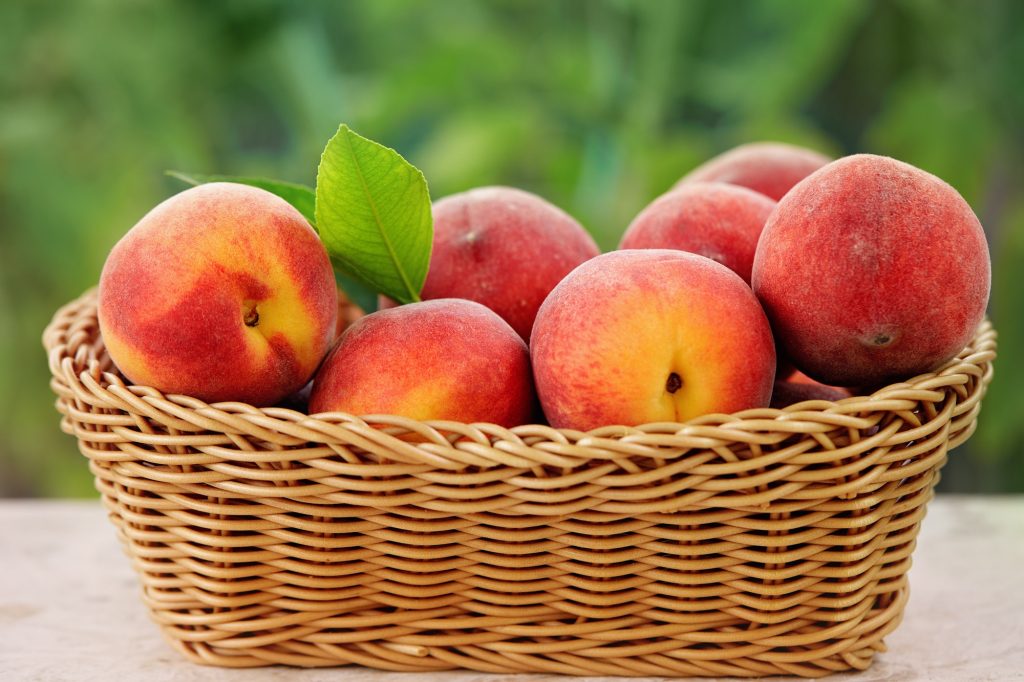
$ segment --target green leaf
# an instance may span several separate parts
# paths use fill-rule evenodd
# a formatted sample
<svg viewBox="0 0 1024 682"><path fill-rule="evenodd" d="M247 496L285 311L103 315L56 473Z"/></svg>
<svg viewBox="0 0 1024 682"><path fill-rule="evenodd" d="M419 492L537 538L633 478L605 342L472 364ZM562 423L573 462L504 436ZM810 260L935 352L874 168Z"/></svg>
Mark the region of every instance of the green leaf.
<svg viewBox="0 0 1024 682"><path fill-rule="evenodd" d="M335 265L334 271L337 285L342 289L349 300L368 314L377 311L378 299L377 292L362 282L346 275Z"/></svg>
<svg viewBox="0 0 1024 682"><path fill-rule="evenodd" d="M316 189L315 218L323 241L336 266L345 274L402 303L417 301L429 267L433 229L428 188L423 174L393 150L360 136L343 124L327 144L319 164Z"/></svg>
<svg viewBox="0 0 1024 682"><path fill-rule="evenodd" d="M313 189L305 185L262 178L219 175L193 174L176 171L166 171L168 175L191 185L196 185L213 182L232 182L254 186L270 192L284 199L300 212L315 227L315 194Z"/></svg>

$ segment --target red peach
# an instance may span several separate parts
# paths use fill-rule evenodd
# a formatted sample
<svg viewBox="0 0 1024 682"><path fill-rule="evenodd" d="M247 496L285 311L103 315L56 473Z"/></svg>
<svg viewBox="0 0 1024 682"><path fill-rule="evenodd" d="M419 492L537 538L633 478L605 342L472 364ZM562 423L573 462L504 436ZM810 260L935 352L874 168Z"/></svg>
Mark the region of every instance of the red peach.
<svg viewBox="0 0 1024 682"><path fill-rule="evenodd" d="M527 346L520 336L494 312L475 302L458 299L437 299L375 312L351 323L314 378L309 408L311 413L343 411L354 415L393 414L419 420L450 420L462 422L487 422L509 427L529 421L535 401Z"/></svg>
<svg viewBox="0 0 1024 682"><path fill-rule="evenodd" d="M554 286L575 267L600 253L597 246L580 224L565 212L534 194L508 187L484 187L443 198L433 205L434 237L431 264L421 295L424 300L440 298L462 298L479 302L495 311L527 341L538 308Z"/></svg>
<svg viewBox="0 0 1024 682"><path fill-rule="evenodd" d="M780 409L801 402L812 400L836 401L852 396L851 392L843 387L829 386L814 381L797 372L790 380L775 382L771 400L770 407Z"/></svg>
<svg viewBox="0 0 1024 682"><path fill-rule="evenodd" d="M664 248L681 250L699 254L721 263L738 274L749 284L756 245L767 218L776 203L760 193L743 187L722 183L694 182L680 186L657 199L640 212L627 229L620 243L620 249Z"/></svg>
<svg viewBox="0 0 1024 682"><path fill-rule="evenodd" d="M793 383L814 385L819 383L791 365L788 365L786 373L782 375L777 368L776 381L784 381Z"/></svg>
<svg viewBox="0 0 1024 682"><path fill-rule="evenodd" d="M113 247L100 277L98 310L101 335L114 363L134 383L152 386L166 393L187 394L209 402L238 401L270 406L307 383L333 340L337 311L337 293L331 264L322 243L304 217L284 200L264 190L234 183L210 183L191 188L168 199L150 211Z"/></svg>
<svg viewBox="0 0 1024 682"><path fill-rule="evenodd" d="M763 231L754 262L752 285L771 319L777 340L795 366L815 380L828 384L866 386L893 381L934 369L964 348L984 315L990 288L989 254L983 230L971 208L953 188L935 176L892 158L863 154L837 160L805 179L780 201Z"/></svg>
<svg viewBox="0 0 1024 682"><path fill-rule="evenodd" d="M676 186L692 182L723 182L749 188L778 201L797 183L805 177L830 162L830 158L814 150L778 142L759 142L741 145L719 155L702 164L682 178Z"/></svg>
<svg viewBox="0 0 1024 682"><path fill-rule="evenodd" d="M604 425L632 425L660 421L681 421L712 412L730 412L769 405L776 363L774 345L767 319L749 287L731 270L705 257L676 250L648 249L619 251L601 255L581 265L556 286L539 311L532 334L531 351L538 394L545 414L552 426L588 430Z"/></svg>

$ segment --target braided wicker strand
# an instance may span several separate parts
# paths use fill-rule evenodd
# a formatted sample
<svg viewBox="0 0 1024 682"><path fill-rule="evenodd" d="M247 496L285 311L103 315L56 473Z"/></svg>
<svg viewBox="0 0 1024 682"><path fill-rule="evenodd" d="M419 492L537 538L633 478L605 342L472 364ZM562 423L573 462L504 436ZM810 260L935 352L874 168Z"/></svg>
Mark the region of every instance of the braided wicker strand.
<svg viewBox="0 0 1024 682"><path fill-rule="evenodd" d="M63 430L77 438L120 538L140 576L145 604L171 644L194 662L228 667L361 665L388 670L424 671L463 668L485 671L637 676L816 676L868 666L902 616L908 596L907 574L919 526L948 451L972 435L995 355L995 333L986 321L963 353L940 369L861 397L705 417L686 423L604 428L588 433L531 425L508 429L486 424L417 422L395 416L307 415L290 410L225 403L215 405L126 383L113 366L98 334L94 291L59 310L44 335Z"/></svg>

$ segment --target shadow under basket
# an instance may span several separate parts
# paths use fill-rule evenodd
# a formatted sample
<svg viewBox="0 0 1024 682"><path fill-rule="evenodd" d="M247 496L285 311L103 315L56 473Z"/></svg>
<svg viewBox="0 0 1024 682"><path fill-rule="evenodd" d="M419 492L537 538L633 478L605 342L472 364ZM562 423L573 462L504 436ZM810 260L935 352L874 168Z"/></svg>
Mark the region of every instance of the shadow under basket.
<svg viewBox="0 0 1024 682"><path fill-rule="evenodd" d="M59 309L44 335L63 430L77 437L116 530L141 580L144 602L171 645L194 662L228 667L360 665L398 671L470 670L632 676L814 676L867 667L902 617L915 538L948 451L972 435L995 355L995 333L985 321L967 349L937 371L836 403L822 401L629 428L607 427L587 433L530 425L507 429L493 425L414 421L389 415L366 420L343 414L313 417L288 409L216 404L126 383L111 363L98 331L95 291Z"/></svg>

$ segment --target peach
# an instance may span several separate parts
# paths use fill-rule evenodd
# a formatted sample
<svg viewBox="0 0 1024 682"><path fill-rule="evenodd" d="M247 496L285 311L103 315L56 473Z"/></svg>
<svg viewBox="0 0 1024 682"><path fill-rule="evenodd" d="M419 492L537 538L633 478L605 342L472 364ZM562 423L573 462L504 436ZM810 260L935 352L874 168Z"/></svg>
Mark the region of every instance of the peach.
<svg viewBox="0 0 1024 682"><path fill-rule="evenodd" d="M851 392L846 388L825 385L814 381L799 372L795 372L793 376L787 380L775 382L771 400L770 407L780 409L803 401L816 400L836 401L852 396Z"/></svg>
<svg viewBox="0 0 1024 682"><path fill-rule="evenodd" d="M787 370L784 375L777 368L776 381L783 381L802 384L817 384L819 383L791 365L788 365Z"/></svg>
<svg viewBox="0 0 1024 682"><path fill-rule="evenodd" d="M785 355L803 372L821 383L851 386L867 386L890 382L934 369L960 351L971 338L985 312L990 286L990 261L985 236L977 217L957 191L935 176L892 158L863 154L839 159L806 178L781 200L762 233L753 268L752 287L764 305Z"/></svg>
<svg viewBox="0 0 1024 682"><path fill-rule="evenodd" d="M629 425L665 421L678 422L712 412L730 412L769 405L776 363L774 345L767 319L749 287L730 269L705 257L677 250L650 249L618 251L601 255L581 265L556 286L539 311L532 334L531 352L537 389L543 411L552 426L587 430L604 425Z"/></svg>
<svg viewBox="0 0 1024 682"><path fill-rule="evenodd" d="M431 263L421 296L425 300L440 298L463 298L481 303L501 315L527 342L537 310L552 288L575 267L600 253L597 246L580 224L565 212L534 194L508 187L484 187L443 198L433 205L434 237Z"/></svg>
<svg viewBox="0 0 1024 682"><path fill-rule="evenodd" d="M166 393L187 394L209 402L236 401L269 406L302 387L311 377L332 342L337 317L337 292L329 257L315 232L299 212L282 199L262 189L231 183L212 183L194 187L169 198L151 210L113 247L100 277L98 312L103 341L114 363L131 382L155 387Z"/></svg>
<svg viewBox="0 0 1024 682"><path fill-rule="evenodd" d="M620 243L620 249L664 248L681 250L699 254L721 263L738 274L749 284L752 265L758 239L769 214L776 203L760 193L743 187L722 183L694 182L680 186L656 199L638 214L627 229Z"/></svg>
<svg viewBox="0 0 1024 682"><path fill-rule="evenodd" d="M528 349L521 337L498 315L481 304L461 299L436 299L379 311L355 321L344 333L315 376L309 407L311 413L344 412L357 415L392 414L419 420L450 420L464 422L487 422L509 427L529 421L535 403Z"/></svg>
<svg viewBox="0 0 1024 682"><path fill-rule="evenodd" d="M829 157L810 149L778 142L759 142L741 145L719 155L702 164L682 178L676 186L692 182L723 182L752 189L776 201L780 199L798 182L831 161Z"/></svg>

